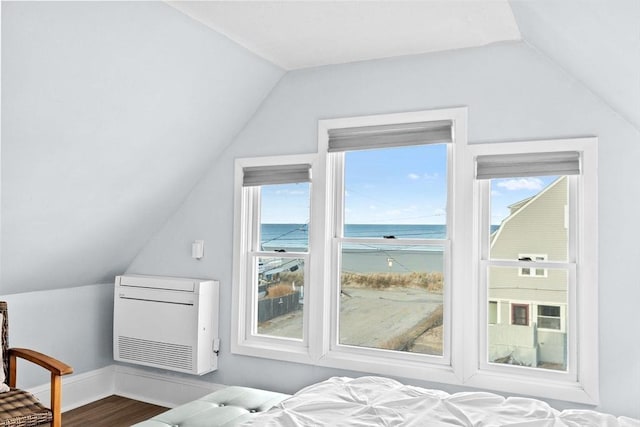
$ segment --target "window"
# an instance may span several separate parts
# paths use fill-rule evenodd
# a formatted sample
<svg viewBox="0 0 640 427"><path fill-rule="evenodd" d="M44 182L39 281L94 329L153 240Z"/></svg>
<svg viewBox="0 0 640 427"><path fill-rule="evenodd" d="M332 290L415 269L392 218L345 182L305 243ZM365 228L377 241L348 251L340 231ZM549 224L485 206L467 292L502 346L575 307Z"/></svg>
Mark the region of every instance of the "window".
<svg viewBox="0 0 640 427"><path fill-rule="evenodd" d="M235 173L234 304L232 347L233 353L332 367L588 403L597 401L597 376L590 367L597 366L597 295L595 138L491 144L466 144L466 108L451 109L319 121L318 154L237 160Z"/></svg>
<svg viewBox="0 0 640 427"><path fill-rule="evenodd" d="M579 383L589 397L597 391L593 386L597 379L584 368L594 361L597 338L584 322L590 323L589 309L596 304L596 284L593 276L587 273L595 260L593 233L584 231L595 226L595 217L591 213L595 206L595 169L591 152L582 141L559 141L556 145L540 143L520 143L512 145L488 145L478 149L474 158L476 178L476 213L479 218L480 231L476 236L478 244L478 286L485 303L499 299L510 303L509 322L496 321L490 310L481 314L486 330L479 338L478 374L489 377L492 373L551 380L568 385L562 393L569 393L570 384Z"/></svg>
<svg viewBox="0 0 640 427"><path fill-rule="evenodd" d="M529 304L511 304L511 321L512 325L529 326Z"/></svg>
<svg viewBox="0 0 640 427"><path fill-rule="evenodd" d="M283 346L306 347L307 338L306 327L308 317L304 297L308 290L309 241L311 174L311 164L295 157L300 163L267 164L270 159L241 163L238 168L240 175L239 182L243 215L247 220L241 232L242 256L242 268L238 273L243 282L242 298L248 308L243 314L242 328L238 331L244 342L255 343L281 342Z"/></svg>
<svg viewBox="0 0 640 427"><path fill-rule="evenodd" d="M449 364L449 309L447 267L450 263L450 171L454 124L451 118L435 120L420 120L398 123L328 128L327 148L329 165L328 195L333 220L326 232L331 244L329 292L334 295L332 310L335 315L329 337L328 360L339 359L341 364L348 360L355 365L370 362L375 370L389 363L390 359L438 364Z"/></svg>
<svg viewBox="0 0 640 427"><path fill-rule="evenodd" d="M341 207L336 216L334 263L340 266L340 275L336 281L339 287L337 345L443 356L444 265L448 246L446 216L447 190L447 143L414 146L348 151L334 155L343 168L336 171L336 180L344 182L343 191L337 192L335 206ZM406 191L400 191L399 186L404 186Z"/></svg>
<svg viewBox="0 0 640 427"><path fill-rule="evenodd" d="M561 308L560 306L544 305L538 305L537 310L537 328L556 330L562 330L562 321Z"/></svg>
<svg viewBox="0 0 640 427"><path fill-rule="evenodd" d="M533 267L533 263L531 267L521 267L519 270L519 276L536 277L547 277L547 270L543 268L537 268ZM547 254L518 254L518 261L525 261L534 263L536 262L542 262L547 260Z"/></svg>
<svg viewBox="0 0 640 427"><path fill-rule="evenodd" d="M492 324L496 324L499 322L498 317L499 310L499 306L497 301L489 301L488 314L488 323L494 325Z"/></svg>

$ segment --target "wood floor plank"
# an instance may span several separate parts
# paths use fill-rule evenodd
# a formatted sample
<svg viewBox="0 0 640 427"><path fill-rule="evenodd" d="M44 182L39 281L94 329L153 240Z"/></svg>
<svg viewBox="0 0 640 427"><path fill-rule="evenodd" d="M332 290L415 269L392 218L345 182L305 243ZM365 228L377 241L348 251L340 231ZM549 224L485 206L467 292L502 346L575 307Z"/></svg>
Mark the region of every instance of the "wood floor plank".
<svg viewBox="0 0 640 427"><path fill-rule="evenodd" d="M167 408L114 395L75 409L62 414L62 425L65 427L128 427L135 423L143 421L167 410Z"/></svg>

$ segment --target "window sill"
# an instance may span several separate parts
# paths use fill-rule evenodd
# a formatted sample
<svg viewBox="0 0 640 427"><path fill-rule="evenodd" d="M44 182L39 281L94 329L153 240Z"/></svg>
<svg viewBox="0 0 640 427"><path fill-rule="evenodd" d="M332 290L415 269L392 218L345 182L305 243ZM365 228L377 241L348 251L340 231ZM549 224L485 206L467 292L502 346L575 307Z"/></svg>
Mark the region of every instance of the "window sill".
<svg viewBox="0 0 640 427"><path fill-rule="evenodd" d="M597 391L593 393L588 392L583 384L576 382L552 380L540 378L530 375L526 376L522 375L509 375L509 374L480 371L463 382L465 386L492 390L498 392L528 396L532 396L548 400L550 399L592 405L599 405L599 399Z"/></svg>

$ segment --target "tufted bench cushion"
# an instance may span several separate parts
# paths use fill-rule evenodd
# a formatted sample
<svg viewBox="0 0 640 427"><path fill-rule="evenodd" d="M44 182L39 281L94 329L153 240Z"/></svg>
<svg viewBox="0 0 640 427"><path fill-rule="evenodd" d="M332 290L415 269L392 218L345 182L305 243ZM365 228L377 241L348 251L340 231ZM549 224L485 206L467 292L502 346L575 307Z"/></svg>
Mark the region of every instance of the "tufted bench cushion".
<svg viewBox="0 0 640 427"><path fill-rule="evenodd" d="M261 412L266 411L281 401L291 396L285 394L244 387L230 386L170 410L141 423L136 424L132 427L230 427L239 425Z"/></svg>

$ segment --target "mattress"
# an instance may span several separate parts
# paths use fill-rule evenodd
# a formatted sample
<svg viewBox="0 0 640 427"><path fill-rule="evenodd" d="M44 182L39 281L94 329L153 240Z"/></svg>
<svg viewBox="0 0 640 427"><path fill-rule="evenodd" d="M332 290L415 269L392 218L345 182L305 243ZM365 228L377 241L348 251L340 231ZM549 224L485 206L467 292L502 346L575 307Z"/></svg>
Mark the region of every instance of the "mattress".
<svg viewBox="0 0 640 427"><path fill-rule="evenodd" d="M406 385L389 378L367 376L359 378L336 377L307 387L244 425L253 427L342 426L370 427L375 426L470 426L479 427L502 426L539 427L640 427L640 420L624 417L620 417L589 410L570 410L558 411L542 401L530 398L512 397L505 398L496 394L484 392L466 392L451 394L442 391Z"/></svg>

